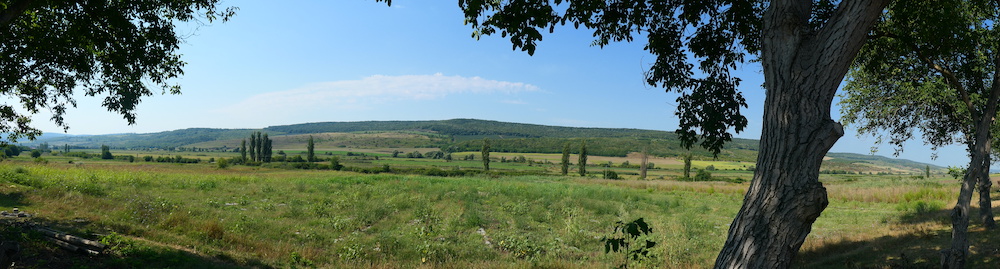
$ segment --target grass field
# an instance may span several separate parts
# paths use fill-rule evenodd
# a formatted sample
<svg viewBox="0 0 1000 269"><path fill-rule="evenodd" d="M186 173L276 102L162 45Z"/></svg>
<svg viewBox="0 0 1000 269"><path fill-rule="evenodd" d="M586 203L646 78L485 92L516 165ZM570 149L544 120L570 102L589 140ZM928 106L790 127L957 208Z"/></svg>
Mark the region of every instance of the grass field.
<svg viewBox="0 0 1000 269"><path fill-rule="evenodd" d="M631 266L642 268L709 268L724 241L729 224L740 207L747 183L685 182L670 180L606 180L589 177L537 176L503 177L488 176L451 178L388 174L373 175L334 171L294 170L238 166L221 169L212 164L180 164L85 160L46 156L47 163L20 157L0 163L0 209L17 208L37 215L29 220L112 244L111 254L96 258L68 255L31 232L18 231L17 225L6 225L2 235L24 242L23 267L102 267L213 268L218 267L425 268L612 268L623 262L621 255L605 254L601 238L610 235L616 222L643 218L655 229L651 239L659 243L653 258ZM937 250L946 245L950 235L947 213L956 195L958 182L950 178L917 179L901 176L821 175L832 202L813 227L795 265L799 268L936 268ZM996 245L1000 237L973 224L971 264L979 269L1000 267ZM441 160L384 158L378 161L395 166L482 165L477 161L445 162ZM695 163L727 170L742 167L743 163ZM525 164L493 163L495 169L530 169ZM729 170L715 173L749 179L749 171ZM536 165L532 169L559 169L554 166Z"/></svg>

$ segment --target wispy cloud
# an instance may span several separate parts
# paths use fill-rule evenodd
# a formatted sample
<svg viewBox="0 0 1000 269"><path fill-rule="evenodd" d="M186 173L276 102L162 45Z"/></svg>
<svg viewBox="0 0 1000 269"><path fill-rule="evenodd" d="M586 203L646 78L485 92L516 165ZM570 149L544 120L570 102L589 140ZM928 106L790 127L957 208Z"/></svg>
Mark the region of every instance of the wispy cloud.
<svg viewBox="0 0 1000 269"><path fill-rule="evenodd" d="M277 111L292 111L313 108L367 109L389 102L440 99L450 95L469 94L512 94L522 92L539 91L538 87L530 84L486 79L478 77L448 76L439 73L432 75L409 75L395 76L375 75L357 80L350 80L314 83L293 89L257 94L219 110L244 115L248 113L253 114L261 108L266 108L270 114Z"/></svg>
<svg viewBox="0 0 1000 269"><path fill-rule="evenodd" d="M515 100L508 99L504 100L501 100L499 101L500 103L516 105L527 105L528 103L522 100L519 99Z"/></svg>

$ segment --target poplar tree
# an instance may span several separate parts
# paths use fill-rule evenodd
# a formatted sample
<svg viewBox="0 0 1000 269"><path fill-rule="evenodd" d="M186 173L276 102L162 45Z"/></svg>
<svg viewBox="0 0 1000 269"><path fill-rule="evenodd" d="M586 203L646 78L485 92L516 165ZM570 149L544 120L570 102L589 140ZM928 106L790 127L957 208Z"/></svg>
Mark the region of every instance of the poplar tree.
<svg viewBox="0 0 1000 269"><path fill-rule="evenodd" d="M317 161L315 160L314 147L314 139L312 135L310 135L307 142L307 161L312 162Z"/></svg>
<svg viewBox="0 0 1000 269"><path fill-rule="evenodd" d="M570 159L570 145L569 143L565 143L563 149L561 161L561 173L564 177L568 174Z"/></svg>
<svg viewBox="0 0 1000 269"><path fill-rule="evenodd" d="M489 169L490 157L489 159L490 153L490 142L488 138L484 138L482 147L481 152L482 157L482 161L484 168L487 172L490 168Z"/></svg>
<svg viewBox="0 0 1000 269"><path fill-rule="evenodd" d="M239 162L245 164L247 161L247 143L246 139L243 139L240 146L240 152L241 158L240 156L241 162Z"/></svg>
<svg viewBox="0 0 1000 269"><path fill-rule="evenodd" d="M690 174L692 163L692 154L690 153L686 153L688 154L683 155L683 165L684 163L683 169L683 173L684 179L691 179Z"/></svg>
<svg viewBox="0 0 1000 269"><path fill-rule="evenodd" d="M271 162L272 150L272 140L268 138L268 134L263 134L263 136L261 140L263 140L262 149L263 147L261 161L267 163Z"/></svg>
<svg viewBox="0 0 1000 269"><path fill-rule="evenodd" d="M640 172L639 179L646 179L647 175L648 161L648 149L644 148L642 152L640 168Z"/></svg>
<svg viewBox="0 0 1000 269"><path fill-rule="evenodd" d="M584 141L581 146L580 150L580 154L578 160L578 172L580 176L586 176L586 172L587 154L586 142Z"/></svg>
<svg viewBox="0 0 1000 269"><path fill-rule="evenodd" d="M257 139L255 133L251 133L250 138L250 149L249 147L250 161L252 162L256 162L257 160Z"/></svg>
<svg viewBox="0 0 1000 269"><path fill-rule="evenodd" d="M261 132L259 132L259 131L255 133L256 139L256 144L255 146L257 159L255 160L258 162L262 161L263 157L263 140Z"/></svg>

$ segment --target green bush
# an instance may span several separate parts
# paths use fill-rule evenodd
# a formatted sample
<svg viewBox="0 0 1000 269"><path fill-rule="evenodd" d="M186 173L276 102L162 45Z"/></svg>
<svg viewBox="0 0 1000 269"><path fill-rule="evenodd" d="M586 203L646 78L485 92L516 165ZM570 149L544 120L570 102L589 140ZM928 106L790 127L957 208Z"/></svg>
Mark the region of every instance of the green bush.
<svg viewBox="0 0 1000 269"><path fill-rule="evenodd" d="M710 181L712 180L712 176L710 172L708 171L700 168L694 178L695 181Z"/></svg>
<svg viewBox="0 0 1000 269"><path fill-rule="evenodd" d="M610 170L605 170L603 174L603 178L606 179L608 179L617 180L622 178L614 171Z"/></svg>

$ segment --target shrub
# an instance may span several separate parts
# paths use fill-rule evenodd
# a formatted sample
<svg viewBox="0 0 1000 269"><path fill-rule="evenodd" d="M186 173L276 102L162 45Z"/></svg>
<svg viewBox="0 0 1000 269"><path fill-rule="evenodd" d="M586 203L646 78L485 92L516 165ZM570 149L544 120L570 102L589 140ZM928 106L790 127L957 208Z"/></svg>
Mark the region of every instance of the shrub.
<svg viewBox="0 0 1000 269"><path fill-rule="evenodd" d="M330 169L339 171L343 169L343 165L340 162L338 157L331 157L330 164Z"/></svg>
<svg viewBox="0 0 1000 269"><path fill-rule="evenodd" d="M708 181L712 180L712 176L710 172L706 170L700 168L694 178L695 181Z"/></svg>
<svg viewBox="0 0 1000 269"><path fill-rule="evenodd" d="M609 179L616 180L621 179L618 174L614 171L610 170L605 170L603 174L603 178L605 179Z"/></svg>

